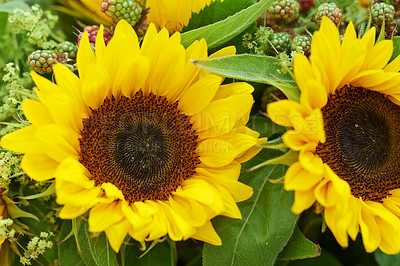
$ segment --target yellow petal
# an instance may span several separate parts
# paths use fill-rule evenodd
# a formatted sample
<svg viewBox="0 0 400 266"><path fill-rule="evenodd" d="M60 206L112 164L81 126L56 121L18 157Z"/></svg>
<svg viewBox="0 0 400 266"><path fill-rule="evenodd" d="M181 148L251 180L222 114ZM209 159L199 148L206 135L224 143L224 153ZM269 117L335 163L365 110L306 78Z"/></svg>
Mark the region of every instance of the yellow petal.
<svg viewBox="0 0 400 266"><path fill-rule="evenodd" d="M215 52L209 56L209 59L218 58L222 57L236 54L236 50L235 46L227 46L229 47L225 47Z"/></svg>
<svg viewBox="0 0 400 266"><path fill-rule="evenodd" d="M391 40L383 40L376 43L376 44L372 49L368 50L366 69L381 69L386 66L392 55L393 51L393 41Z"/></svg>
<svg viewBox="0 0 400 266"><path fill-rule="evenodd" d="M123 194L114 184L108 183L104 183L100 185L102 186L101 187L105 192L106 196L113 199L117 199L124 200L124 198Z"/></svg>
<svg viewBox="0 0 400 266"><path fill-rule="evenodd" d="M28 99L26 99L21 103L25 117L35 126L47 125L48 124L54 123L54 121L51 116L48 109L46 107L43 103L34 100Z"/></svg>
<svg viewBox="0 0 400 266"><path fill-rule="evenodd" d="M92 189L95 185L94 180L89 179L90 174L88 170L76 159L71 158L67 158L61 163L57 169L55 174L56 180L60 180L66 182L71 183L84 189ZM57 181L56 183L56 190L57 188ZM62 189L62 187L59 188Z"/></svg>
<svg viewBox="0 0 400 266"><path fill-rule="evenodd" d="M209 166L213 167L217 167L227 165L231 163L239 152L233 145L226 141L218 139L206 139L201 142L198 146L196 152L199 156L201 162Z"/></svg>
<svg viewBox="0 0 400 266"><path fill-rule="evenodd" d="M43 153L34 154L30 153L26 153L23 157L21 161L21 166L28 176L37 181L44 181L53 178L55 175L55 169L59 166L59 162L55 161L50 157Z"/></svg>
<svg viewBox="0 0 400 266"><path fill-rule="evenodd" d="M296 214L299 214L312 206L316 199L313 192L314 189L310 189L309 191L297 191L299 190L294 191L294 202L291 208L292 212Z"/></svg>
<svg viewBox="0 0 400 266"><path fill-rule="evenodd" d="M370 253L375 251L378 247L380 242L380 231L375 218L374 216L366 212L362 209L361 213L360 222L360 227L364 246L365 250Z"/></svg>
<svg viewBox="0 0 400 266"><path fill-rule="evenodd" d="M302 93L308 86L307 81L315 78L310 62L307 57L300 53L299 53L295 55L294 66L294 72L296 81Z"/></svg>
<svg viewBox="0 0 400 266"><path fill-rule="evenodd" d="M90 212L88 220L89 226L89 231L94 232L100 232L105 230L109 227L118 223L122 220L123 214L121 208L121 203L116 201L109 204L99 204L93 207Z"/></svg>
<svg viewBox="0 0 400 266"><path fill-rule="evenodd" d="M210 103L217 91L221 82L222 78L218 76L214 75L208 75L195 83L185 90L179 98L178 104L178 108L183 112L189 115L193 115L200 112Z"/></svg>
<svg viewBox="0 0 400 266"><path fill-rule="evenodd" d="M54 124L46 125L38 128L34 134L35 138L39 141L42 148L45 153L55 160L61 162L68 157L72 157L77 158L79 155L79 144L78 137L76 133L69 129L64 127L60 127Z"/></svg>
<svg viewBox="0 0 400 266"><path fill-rule="evenodd" d="M143 87L145 83L149 73L150 64L148 58L143 56L140 56L137 61L133 62L132 63L127 70L125 76L121 82L121 90L123 95L127 97L132 97L135 93L141 89L146 93L149 91L144 90Z"/></svg>
<svg viewBox="0 0 400 266"><path fill-rule="evenodd" d="M326 89L319 81L311 79L304 81L305 85L305 86L302 90L300 97L300 102L311 110L318 108L321 108L326 105L328 98L327 90Z"/></svg>
<svg viewBox="0 0 400 266"><path fill-rule="evenodd" d="M80 43L77 53L77 67L79 72L79 76L83 79L86 75L86 69L88 65L96 63L95 62L95 56L92 50L91 44L89 42L88 35L89 34L85 31Z"/></svg>
<svg viewBox="0 0 400 266"><path fill-rule="evenodd" d="M319 175L313 174L306 170L302 168L301 164L296 162L290 166L285 175L285 181L284 185L285 189L286 190L307 191L318 184L321 180L323 176Z"/></svg>
<svg viewBox="0 0 400 266"><path fill-rule="evenodd" d="M299 161L302 167L309 172L318 175L322 176L324 172L324 169L322 159L317 155L312 152L303 150L304 151L300 151L299 157Z"/></svg>
<svg viewBox="0 0 400 266"><path fill-rule="evenodd" d="M110 77L107 71L101 66L96 64L91 64L93 65L88 65L88 69L86 70L87 74L82 80L82 97L85 104L89 106L93 109L97 109L104 101L106 97L109 93L110 83Z"/></svg>
<svg viewBox="0 0 400 266"><path fill-rule="evenodd" d="M128 221L125 220L117 224L111 226L106 229L105 232L107 236L108 242L109 240L110 245L115 252L118 253L123 242L127 234L131 227Z"/></svg>
<svg viewBox="0 0 400 266"><path fill-rule="evenodd" d="M212 222L207 222L206 224L201 227L197 228L196 232L192 236L192 238L208 243L213 245L218 246L222 245L222 242L220 238L216 232L215 231L211 223Z"/></svg>
<svg viewBox="0 0 400 266"><path fill-rule="evenodd" d="M59 217L62 219L73 219L85 213L89 208L85 206L78 206L64 205L59 214Z"/></svg>
<svg viewBox="0 0 400 266"><path fill-rule="evenodd" d="M299 103L297 102L286 100L281 100L268 104L267 107L267 112L270 119L277 124L283 126L293 126L293 117L298 116L302 117L306 116L307 111L306 108Z"/></svg>
<svg viewBox="0 0 400 266"><path fill-rule="evenodd" d="M39 143L35 139L34 135L36 132L36 126L27 126L11 133L7 134L1 138L1 146L6 149L16 152L21 153L41 153L43 149Z"/></svg>

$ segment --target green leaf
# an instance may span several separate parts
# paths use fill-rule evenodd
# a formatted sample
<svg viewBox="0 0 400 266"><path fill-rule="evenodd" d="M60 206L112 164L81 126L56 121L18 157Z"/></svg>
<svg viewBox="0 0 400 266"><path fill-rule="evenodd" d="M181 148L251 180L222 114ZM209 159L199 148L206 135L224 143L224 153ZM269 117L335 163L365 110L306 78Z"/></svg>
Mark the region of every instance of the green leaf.
<svg viewBox="0 0 400 266"><path fill-rule="evenodd" d="M13 1L11 2L7 2L0 5L0 12L12 13L15 9L19 9L26 10L30 9L29 4L28 6L25 2L19 1Z"/></svg>
<svg viewBox="0 0 400 266"><path fill-rule="evenodd" d="M379 266L385 266L400 265L400 253L395 255L388 255L384 253L380 250L378 248L378 250L374 252L374 255L375 259Z"/></svg>
<svg viewBox="0 0 400 266"><path fill-rule="evenodd" d="M393 47L394 47L393 49L392 60L397 57L400 53L400 36L394 36L393 39Z"/></svg>
<svg viewBox="0 0 400 266"><path fill-rule="evenodd" d="M71 234L70 237L66 239L66 238L70 233L72 229L71 220L65 220L62 225L60 230L59 241L58 246L57 244L59 258L60 266L72 266L85 265L78 251L76 243L74 238Z"/></svg>
<svg viewBox="0 0 400 266"><path fill-rule="evenodd" d="M175 246L175 242L169 239L157 244L146 254L143 257L139 258L144 252L144 251L139 250L139 245L137 242L133 245L126 246L126 250L125 265L150 266L173 266L177 264L177 255Z"/></svg>
<svg viewBox="0 0 400 266"><path fill-rule="evenodd" d="M0 38L7 32L8 18L8 13L0 12Z"/></svg>
<svg viewBox="0 0 400 266"><path fill-rule="evenodd" d="M40 193L33 195L26 196L20 197L20 198L28 200L35 199L47 196L53 195L55 192L55 182L51 183L49 187L44 191Z"/></svg>
<svg viewBox="0 0 400 266"><path fill-rule="evenodd" d="M93 255L93 257L97 263L97 265L101 266L105 265L110 266L115 265L119 265L117 259L116 254L111 247L104 232L97 237L89 238L90 246L91 251Z"/></svg>
<svg viewBox="0 0 400 266"><path fill-rule="evenodd" d="M321 253L321 248L317 245L305 237L297 226L291 238L287 244L278 257L279 260L292 260L310 258L318 257Z"/></svg>
<svg viewBox="0 0 400 266"><path fill-rule="evenodd" d="M223 20L204 27L199 28L186 32L181 35L181 41L184 46L187 47L195 41L204 38L207 42L209 49L216 47L225 43L233 38L249 27L249 25L255 21L270 5L272 2L272 0L263 0L253 5L248 8L244 9L232 16L230 16Z"/></svg>
<svg viewBox="0 0 400 266"><path fill-rule="evenodd" d="M290 100L298 101L300 92L295 82L290 74L282 72L282 68L275 57L246 54L240 54L211 59L194 61L194 64L204 69L216 74L231 78L244 80L251 82L255 82L273 85L282 91L288 98Z"/></svg>
<svg viewBox="0 0 400 266"><path fill-rule="evenodd" d="M197 13L193 13L188 25L183 28L182 32L184 32L196 29L219 21L227 18L228 16L233 15L238 12L254 4L257 1L251 0L224 0L222 3L221 0L215 0L201 10Z"/></svg>
<svg viewBox="0 0 400 266"><path fill-rule="evenodd" d="M102 233L96 237L91 236L88 231L88 226L87 222L80 218L77 218L75 223L70 221L65 221L62 226L67 228L62 230L64 234L61 234L64 238L70 234L69 238L62 243L68 250L68 252L73 252L81 258L77 260L76 256L73 256L73 262L81 261L79 265L97 265L101 266L105 265L110 266L115 265L119 265L118 263L116 254L110 246L105 233ZM66 265L75 265L68 262L68 253L65 254L63 248L59 247L59 250L61 266ZM70 232L73 232L74 225L76 227L77 237L75 238ZM78 239L79 245L77 245L75 239ZM63 256L63 260L61 262L61 255ZM59 240L64 240L61 236Z"/></svg>
<svg viewBox="0 0 400 266"><path fill-rule="evenodd" d="M278 165L264 167L250 172L245 172L241 177L241 182L252 186L254 190L253 196L248 200L238 204L242 214L242 220L233 219L225 217L218 217L213 220L213 224L222 241L223 246L214 246L207 244L204 245L203 256L203 263L205 266L212 265L274 265L278 255L289 240L293 232L298 216L292 213L290 209L293 203L293 193L285 191L282 184L274 184L268 181L270 179L276 179L280 178L284 175L286 167ZM277 153L273 151L264 150L252 160L244 166L247 168L260 162L276 157Z"/></svg>

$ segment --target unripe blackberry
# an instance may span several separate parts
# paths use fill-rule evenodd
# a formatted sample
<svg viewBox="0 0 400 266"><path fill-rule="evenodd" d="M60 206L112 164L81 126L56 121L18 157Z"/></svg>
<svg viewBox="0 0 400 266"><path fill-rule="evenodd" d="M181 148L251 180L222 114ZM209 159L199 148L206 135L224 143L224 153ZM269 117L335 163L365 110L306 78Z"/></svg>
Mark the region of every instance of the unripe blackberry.
<svg viewBox="0 0 400 266"><path fill-rule="evenodd" d="M296 48L300 51L302 51L304 55L308 56L310 55L311 45L311 36L305 35L298 35L293 38L293 47L292 47L294 51L297 51Z"/></svg>
<svg viewBox="0 0 400 266"><path fill-rule="evenodd" d="M272 51L275 51L279 53L290 53L291 47L291 35L286 32L281 32L279 33L274 33L269 36L269 40L272 46L273 46ZM275 49L275 50L273 49L274 47Z"/></svg>
<svg viewBox="0 0 400 266"><path fill-rule="evenodd" d="M314 21L320 26L321 22L323 16L327 16L330 20L334 22L336 26L340 26L340 25L342 21L342 10L335 4L337 3L324 3L320 5L319 5L317 9L316 13L314 17Z"/></svg>
<svg viewBox="0 0 400 266"><path fill-rule="evenodd" d="M384 3L376 3L371 6L371 16L373 24L379 26L385 21L385 25L386 24L393 22L395 10L393 5L388 4Z"/></svg>
<svg viewBox="0 0 400 266"><path fill-rule="evenodd" d="M28 61L33 70L41 74L49 73L53 73L52 67L56 62L57 64L57 57L56 53L53 52L48 50L37 50L32 53L32 54L28 56Z"/></svg>
<svg viewBox="0 0 400 266"><path fill-rule="evenodd" d="M77 45L71 42L67 41L60 43L59 44L56 49L56 52L59 53L67 53L69 59L75 59L76 57L77 49Z"/></svg>
<svg viewBox="0 0 400 266"><path fill-rule="evenodd" d="M268 9L268 11L271 17L275 22L283 24L289 24L294 21L299 17L299 13L300 5L296 0L275 0Z"/></svg>
<svg viewBox="0 0 400 266"><path fill-rule="evenodd" d="M99 27L96 25L92 25L94 26L86 26L83 31L82 33L81 31L78 37L78 41L77 42L79 47L80 40L81 40L83 36L85 31L87 31L89 35L89 42L93 45L95 45L96 37L99 30ZM111 33L107 28L104 28L103 35L106 46L111 39L113 35L112 31Z"/></svg>
<svg viewBox="0 0 400 266"><path fill-rule="evenodd" d="M127 21L132 27L141 19L142 8L141 4L134 0L102 0L101 9L106 15L112 18L115 23L123 19Z"/></svg>

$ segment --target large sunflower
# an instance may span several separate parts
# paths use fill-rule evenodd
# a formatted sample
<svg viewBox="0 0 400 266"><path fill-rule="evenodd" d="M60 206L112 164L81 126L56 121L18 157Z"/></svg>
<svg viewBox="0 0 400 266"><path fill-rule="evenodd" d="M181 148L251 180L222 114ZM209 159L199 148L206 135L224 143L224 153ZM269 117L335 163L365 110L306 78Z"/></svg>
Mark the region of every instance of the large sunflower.
<svg viewBox="0 0 400 266"><path fill-rule="evenodd" d="M113 249L117 252L127 234L139 241L158 239L167 234L175 241L193 238L219 246L222 242L211 225L210 219L218 215L241 218L236 202L248 199L252 194L252 188L239 182L240 163L253 157L259 150L256 145L259 134L245 127L253 101L251 93L253 89L249 84L240 82L222 85L222 78L199 69L190 60L207 58L207 45L204 39L196 42L186 49L180 44L180 33L170 36L166 28L157 33L156 27L151 24L140 48L135 32L127 22L121 20L116 27L115 35L105 47L101 26L96 42L94 55L86 33L80 44L77 57L79 78L61 64L53 66L56 84L32 72L32 77L38 88L36 94L39 100L27 100L22 103L24 113L31 125L5 136L1 140L2 147L25 154L20 165L32 179L39 181L55 178L57 202L63 206L59 216L64 219L72 219L90 210L88 221L90 232L105 232ZM229 47L212 55L216 57L234 53L234 48Z"/></svg>
<svg viewBox="0 0 400 266"><path fill-rule="evenodd" d="M323 212L326 223L342 247L348 246L348 235L354 240L360 231L366 251L371 253L379 247L384 253L393 254L400 252L400 160L398 150L400 122L400 56L388 64L393 51L393 41L385 40L375 43L376 28L371 28L361 39L357 38L353 24L349 23L342 41L334 24L324 16L320 29L313 36L310 60L302 55L296 55L294 63L294 72L297 83L301 91L300 102L284 100L272 103L266 108L272 120L278 124L292 128L282 138L285 144L293 150L299 152L298 161L291 165L285 176L285 190L294 190L295 201L292 207L293 212L299 213L308 208L316 201L325 208Z"/></svg>

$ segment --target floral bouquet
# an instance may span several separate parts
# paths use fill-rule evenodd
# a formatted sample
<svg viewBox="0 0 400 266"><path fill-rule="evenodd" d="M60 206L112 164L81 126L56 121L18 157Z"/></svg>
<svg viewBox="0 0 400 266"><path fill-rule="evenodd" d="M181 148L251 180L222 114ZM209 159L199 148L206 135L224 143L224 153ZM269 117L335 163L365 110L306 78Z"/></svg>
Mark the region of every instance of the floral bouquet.
<svg viewBox="0 0 400 266"><path fill-rule="evenodd" d="M338 265L400 265L400 156L396 146L400 141L400 41L398 25L400 21L400 4L398 0L377 1L251 0L82 0L0 1L0 65L2 80L0 91L0 155L0 265Z"/></svg>

